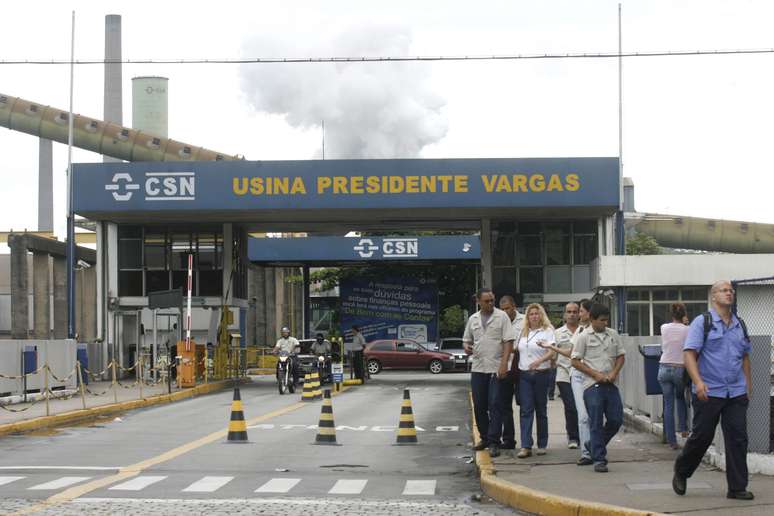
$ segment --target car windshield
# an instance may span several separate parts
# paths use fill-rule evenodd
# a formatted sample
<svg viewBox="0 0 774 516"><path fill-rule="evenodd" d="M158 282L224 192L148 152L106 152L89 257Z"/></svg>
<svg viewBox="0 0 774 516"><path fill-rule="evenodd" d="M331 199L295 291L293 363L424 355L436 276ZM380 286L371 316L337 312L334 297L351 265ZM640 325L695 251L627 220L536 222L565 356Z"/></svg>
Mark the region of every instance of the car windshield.
<svg viewBox="0 0 774 516"><path fill-rule="evenodd" d="M441 349L461 349L462 347L462 342L460 341L444 341L441 345Z"/></svg>

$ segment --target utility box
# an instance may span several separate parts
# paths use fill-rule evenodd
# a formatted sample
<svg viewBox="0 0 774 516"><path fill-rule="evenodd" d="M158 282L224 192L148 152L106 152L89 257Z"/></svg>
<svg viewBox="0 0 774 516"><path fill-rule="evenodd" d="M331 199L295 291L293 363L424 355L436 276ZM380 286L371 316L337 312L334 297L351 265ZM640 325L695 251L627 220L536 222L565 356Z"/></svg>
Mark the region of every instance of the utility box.
<svg viewBox="0 0 774 516"><path fill-rule="evenodd" d="M190 340L190 349L186 350L186 341L182 340L177 342L177 351L180 358L177 369L178 380L178 386L184 388L194 387L196 384L196 344L194 340Z"/></svg>
<svg viewBox="0 0 774 516"><path fill-rule="evenodd" d="M87 371L89 364L88 358L87 343L77 343L76 359L80 364L82 378L85 385L89 385L89 375Z"/></svg>

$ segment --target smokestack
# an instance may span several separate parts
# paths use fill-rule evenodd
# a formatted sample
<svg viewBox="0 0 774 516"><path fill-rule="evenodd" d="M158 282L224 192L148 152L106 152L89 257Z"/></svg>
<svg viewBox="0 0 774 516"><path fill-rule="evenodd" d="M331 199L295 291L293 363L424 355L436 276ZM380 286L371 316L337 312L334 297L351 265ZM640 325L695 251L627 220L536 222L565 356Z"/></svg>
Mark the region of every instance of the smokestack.
<svg viewBox="0 0 774 516"><path fill-rule="evenodd" d="M43 138L39 138L39 172L38 195L38 231L53 231L53 161L52 140Z"/></svg>
<svg viewBox="0 0 774 516"><path fill-rule="evenodd" d="M168 134L168 79L164 77L152 76L132 78L132 128L166 138Z"/></svg>
<svg viewBox="0 0 774 516"><path fill-rule="evenodd" d="M121 19L120 15L111 14L105 16L105 54L104 77L104 114L103 119L107 122L112 122L118 125L123 125L122 114L122 86ZM120 160L107 156L103 156L103 162L116 162Z"/></svg>

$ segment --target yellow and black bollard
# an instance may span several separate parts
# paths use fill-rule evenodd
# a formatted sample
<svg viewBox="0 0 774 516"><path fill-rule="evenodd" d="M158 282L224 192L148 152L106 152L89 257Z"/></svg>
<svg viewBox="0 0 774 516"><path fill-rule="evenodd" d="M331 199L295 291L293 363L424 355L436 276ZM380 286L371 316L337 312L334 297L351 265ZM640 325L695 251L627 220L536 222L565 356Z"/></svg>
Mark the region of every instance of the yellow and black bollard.
<svg viewBox="0 0 774 516"><path fill-rule="evenodd" d="M414 419L409 389L404 389L403 399L401 409L398 432L396 442L397 445L412 444L418 444L417 435L414 423Z"/></svg>
<svg viewBox="0 0 774 516"><path fill-rule="evenodd" d="M231 414L230 419L227 438L227 442L232 443L247 443L248 441L246 424L243 411L239 388L235 386L231 410Z"/></svg>
<svg viewBox="0 0 774 516"><path fill-rule="evenodd" d="M311 374L305 374L304 378L304 382L302 396L301 401L306 402L315 401L314 394L314 389Z"/></svg>
<svg viewBox="0 0 774 516"><path fill-rule="evenodd" d="M331 391L327 388L324 392L324 397L318 425L318 432L314 444L323 445L337 445L335 431L335 427L331 397Z"/></svg>
<svg viewBox="0 0 774 516"><path fill-rule="evenodd" d="M311 373L312 381L313 393L313 397L314 401L322 399L322 391L319 376L320 375L316 372Z"/></svg>

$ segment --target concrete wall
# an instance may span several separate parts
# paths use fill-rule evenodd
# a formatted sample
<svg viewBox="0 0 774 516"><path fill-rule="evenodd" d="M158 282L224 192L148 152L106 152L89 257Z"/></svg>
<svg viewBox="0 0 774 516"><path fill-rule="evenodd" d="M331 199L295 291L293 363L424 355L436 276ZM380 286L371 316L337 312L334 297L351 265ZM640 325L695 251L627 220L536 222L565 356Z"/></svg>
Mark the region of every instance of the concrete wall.
<svg viewBox="0 0 774 516"><path fill-rule="evenodd" d="M728 254L708 255L664 255L642 256L601 256L592 263L592 282L594 287L663 286L696 285L710 285L720 279L738 279L774 276L774 254L750 254L746 255Z"/></svg>

